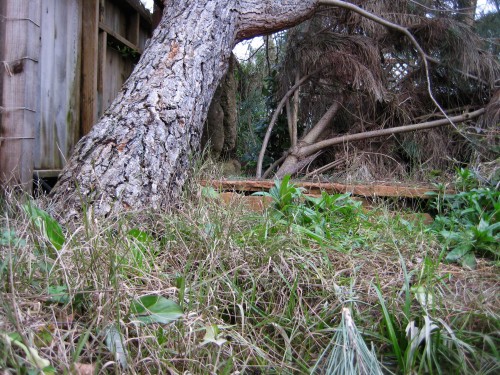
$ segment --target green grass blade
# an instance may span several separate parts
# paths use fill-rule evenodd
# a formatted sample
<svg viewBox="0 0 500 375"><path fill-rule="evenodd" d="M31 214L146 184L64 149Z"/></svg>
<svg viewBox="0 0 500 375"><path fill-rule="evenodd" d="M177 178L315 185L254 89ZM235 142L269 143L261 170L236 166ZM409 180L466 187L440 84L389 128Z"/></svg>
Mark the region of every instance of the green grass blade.
<svg viewBox="0 0 500 375"><path fill-rule="evenodd" d="M402 370L404 369L404 361L402 353L393 323L390 315L385 304L385 301L382 295L380 288L376 285L372 284L377 294L383 312L384 320L386 324L391 342L398 362Z"/></svg>

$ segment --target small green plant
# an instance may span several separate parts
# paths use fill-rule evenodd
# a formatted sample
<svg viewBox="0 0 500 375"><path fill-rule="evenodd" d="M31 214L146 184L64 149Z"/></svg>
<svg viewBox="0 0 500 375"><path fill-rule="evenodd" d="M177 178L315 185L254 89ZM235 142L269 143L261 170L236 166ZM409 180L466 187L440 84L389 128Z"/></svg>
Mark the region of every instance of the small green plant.
<svg viewBox="0 0 500 375"><path fill-rule="evenodd" d="M132 320L147 324L155 323L168 324L180 318L183 314L182 308L175 302L164 297L156 295L147 295L133 301L130 308L132 316Z"/></svg>
<svg viewBox="0 0 500 375"><path fill-rule="evenodd" d="M31 202L30 202L22 206L24 210L31 220L31 221L36 228L42 232L45 237L55 250L61 250L61 249L65 242L65 237L63 233L62 229L59 223L51 216L45 211L37 207Z"/></svg>
<svg viewBox="0 0 500 375"><path fill-rule="evenodd" d="M363 217L361 209L361 202L355 201L350 198L350 194L338 194L330 195L323 191L320 197L311 197L303 194L303 189L295 186L290 180L290 176L286 175L281 181L277 180L269 192L261 192L254 194L273 198L273 205L269 212L271 224L275 230L281 226L284 228L313 241L321 244L336 238L345 238L345 231L354 236Z"/></svg>
<svg viewBox="0 0 500 375"><path fill-rule="evenodd" d="M389 364L395 359L397 363L397 373L408 374L421 374L462 373L467 367L466 358L474 355L475 351L472 346L459 339L451 327L443 319L435 319L430 316L428 310L430 301L428 292L422 288L411 288L410 291L414 299L420 303L423 313L416 309L412 314L398 317L397 313L390 311L379 285L374 286L382 310L383 326L387 330L386 337L387 343L392 349L387 358ZM408 275L404 278L408 280Z"/></svg>
<svg viewBox="0 0 500 375"><path fill-rule="evenodd" d="M276 212L284 216L292 215L298 204L300 204L300 200L302 196L303 189L297 187L292 183L290 181L290 175L286 175L281 181L275 179L274 186L267 192L258 192L253 195L260 196L267 196L272 198L274 207Z"/></svg>
<svg viewBox="0 0 500 375"><path fill-rule="evenodd" d="M487 187L477 187L479 184L473 173L467 169L459 169L456 186L463 190L455 194L434 194L434 206L438 212L432 228L443 242L445 247L450 252L444 257L447 261L459 263L470 268L476 268L476 256L488 256L498 260L500 256L499 244L500 242L500 192Z"/></svg>

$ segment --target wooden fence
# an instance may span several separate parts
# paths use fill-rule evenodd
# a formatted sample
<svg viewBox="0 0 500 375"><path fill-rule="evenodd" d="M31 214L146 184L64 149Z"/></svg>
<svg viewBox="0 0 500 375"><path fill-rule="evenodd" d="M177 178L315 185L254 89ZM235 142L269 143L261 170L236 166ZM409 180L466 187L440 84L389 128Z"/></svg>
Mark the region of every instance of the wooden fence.
<svg viewBox="0 0 500 375"><path fill-rule="evenodd" d="M138 0L0 0L0 180L1 184L22 185L26 191L30 189L33 174L43 177L57 176L78 139L88 131L116 96L138 60L152 31L151 15Z"/></svg>

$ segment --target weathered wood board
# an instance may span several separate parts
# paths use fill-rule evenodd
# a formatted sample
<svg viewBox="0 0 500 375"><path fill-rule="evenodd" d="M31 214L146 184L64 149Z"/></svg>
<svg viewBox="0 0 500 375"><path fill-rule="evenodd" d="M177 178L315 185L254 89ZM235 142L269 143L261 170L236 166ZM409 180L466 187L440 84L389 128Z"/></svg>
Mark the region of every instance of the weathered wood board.
<svg viewBox="0 0 500 375"><path fill-rule="evenodd" d="M60 1L56 0L44 0L42 4L41 21L41 43L42 47L40 53L40 109L36 126L35 159L35 170L42 170L61 169L65 163L65 159L70 153L80 134L80 102L81 48L82 24L81 20L82 10L81 1L77 0Z"/></svg>
<svg viewBox="0 0 500 375"><path fill-rule="evenodd" d="M385 197L416 198L425 199L429 198L428 192L437 192L436 189L429 187L413 187L400 185L378 184L353 184L327 183L303 182L293 182L296 186L304 188L306 193L316 195L324 191L331 194L338 193L345 193L349 192L356 196L369 197ZM205 180L200 183L204 186L209 186L224 191L237 191L248 192L267 191L274 186L274 181L270 180ZM450 189L447 193L454 193Z"/></svg>
<svg viewBox="0 0 500 375"><path fill-rule="evenodd" d="M55 177L63 167L74 146L81 136L89 132L93 125L112 102L133 69L138 53L142 52L151 32L151 16L144 9L137 0L44 0L37 2L40 13L38 48L40 71L38 76L32 80L40 86L33 91L38 101L33 112L34 136L33 144L30 148L33 156L27 164L32 165L38 176ZM34 35L31 30L29 33L17 33L25 40L32 40ZM135 53L127 54L127 48ZM0 97L5 90L0 89ZM4 39L0 36L0 43Z"/></svg>
<svg viewBox="0 0 500 375"><path fill-rule="evenodd" d="M33 157L36 117L39 107L39 80L40 10L40 0L5 0L0 2L0 14L2 18L0 24L0 62L0 89L1 93L0 98L0 181L2 185L21 186L27 191L31 191L31 181L33 170Z"/></svg>

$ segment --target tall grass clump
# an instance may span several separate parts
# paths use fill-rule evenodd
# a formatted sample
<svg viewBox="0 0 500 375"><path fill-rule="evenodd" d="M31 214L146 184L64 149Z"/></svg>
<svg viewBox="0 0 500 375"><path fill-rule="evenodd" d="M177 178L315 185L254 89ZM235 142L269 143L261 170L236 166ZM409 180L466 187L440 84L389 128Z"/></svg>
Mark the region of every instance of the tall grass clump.
<svg viewBox="0 0 500 375"><path fill-rule="evenodd" d="M413 221L402 215L395 215L382 206L368 213L348 195L307 197L288 180L275 183L274 204L262 214L253 212L237 199L225 206L214 190L203 189L193 179L179 208L164 212L126 212L115 217L99 218L87 212L80 221L62 225L44 210L41 203L5 191L0 222L0 368L7 373L51 373L262 374L336 373L330 365L342 357L344 366L357 372L363 362L392 373L495 373L498 369L498 272L496 264L480 258L476 271L442 263L441 246L435 233L418 220Z"/></svg>

